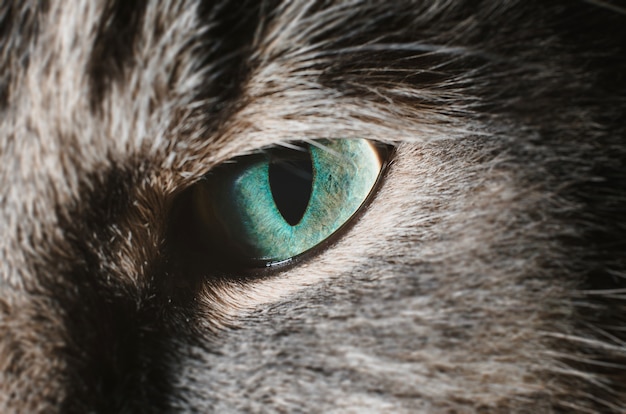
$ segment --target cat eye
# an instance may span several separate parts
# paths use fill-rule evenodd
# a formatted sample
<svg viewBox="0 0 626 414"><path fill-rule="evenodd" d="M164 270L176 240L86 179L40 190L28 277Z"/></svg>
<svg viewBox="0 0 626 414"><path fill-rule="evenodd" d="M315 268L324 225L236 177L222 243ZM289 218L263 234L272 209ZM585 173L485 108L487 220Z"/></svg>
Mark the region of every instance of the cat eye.
<svg viewBox="0 0 626 414"><path fill-rule="evenodd" d="M192 188L190 198L193 227L207 252L223 261L251 267L263 267L284 263L314 249L343 228L365 203L378 182L385 159L386 150L366 139L316 140L284 148L263 149L259 154L237 158L214 169Z"/></svg>

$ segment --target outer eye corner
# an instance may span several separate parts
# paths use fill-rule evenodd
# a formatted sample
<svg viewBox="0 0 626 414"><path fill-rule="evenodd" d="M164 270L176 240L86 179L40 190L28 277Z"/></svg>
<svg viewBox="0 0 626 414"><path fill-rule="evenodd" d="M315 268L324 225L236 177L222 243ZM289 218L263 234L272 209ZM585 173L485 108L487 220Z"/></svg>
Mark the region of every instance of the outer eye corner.
<svg viewBox="0 0 626 414"><path fill-rule="evenodd" d="M392 150L390 146L362 139L333 139L263 149L256 155L245 156L219 166L192 187L185 196L184 218L192 235L185 237L195 245L188 249L195 252L195 258L214 268L222 268L227 272L248 270L257 271L280 269L298 262L303 257L323 246L351 221L375 191ZM341 155L341 162L337 158L337 154Z"/></svg>

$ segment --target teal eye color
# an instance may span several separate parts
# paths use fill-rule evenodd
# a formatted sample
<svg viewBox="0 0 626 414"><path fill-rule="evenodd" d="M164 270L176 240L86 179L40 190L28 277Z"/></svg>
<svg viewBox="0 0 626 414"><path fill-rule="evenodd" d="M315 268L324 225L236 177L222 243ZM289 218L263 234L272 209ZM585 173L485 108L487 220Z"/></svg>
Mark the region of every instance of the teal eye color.
<svg viewBox="0 0 626 414"><path fill-rule="evenodd" d="M201 236L208 249L218 256L238 262L264 266L284 262L316 247L342 227L362 206L374 188L382 168L381 152L372 142L362 139L339 139L335 140L320 140L291 149L281 148L267 149L260 154L240 158L215 169L194 187L192 196L193 210Z"/></svg>

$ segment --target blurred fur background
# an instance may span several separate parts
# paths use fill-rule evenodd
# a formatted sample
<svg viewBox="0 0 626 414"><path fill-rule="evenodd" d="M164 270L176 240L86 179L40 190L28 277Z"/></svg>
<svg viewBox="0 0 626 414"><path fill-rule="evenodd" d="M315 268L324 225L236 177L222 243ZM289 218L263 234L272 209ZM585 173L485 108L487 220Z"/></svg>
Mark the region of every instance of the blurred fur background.
<svg viewBox="0 0 626 414"><path fill-rule="evenodd" d="M626 123L626 7L620 1L408 0L285 1L263 0L66 1L3 0L0 7L0 412L432 412L624 412L626 408L626 242ZM213 268L189 270L177 242L172 206L178 195L218 164L236 156L289 141L349 137L367 138L398 146L379 192L354 225L331 245L296 266L253 279L216 274Z"/></svg>

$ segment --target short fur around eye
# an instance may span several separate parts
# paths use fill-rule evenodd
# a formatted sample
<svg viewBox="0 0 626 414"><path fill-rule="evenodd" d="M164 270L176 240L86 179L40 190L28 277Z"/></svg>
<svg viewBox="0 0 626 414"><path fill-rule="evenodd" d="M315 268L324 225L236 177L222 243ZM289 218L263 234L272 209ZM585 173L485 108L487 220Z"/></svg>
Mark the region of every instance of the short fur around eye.
<svg viewBox="0 0 626 414"><path fill-rule="evenodd" d="M624 326L626 131L623 118L626 96L626 11L617 1L283 1L167 0L137 4L116 0L97 2L44 2L25 0L0 3L0 405L0 412L353 412L623 412L626 408ZM366 138L398 146L380 191L350 230L314 259L254 282L180 261L172 218L175 199L217 165L265 147L322 138Z"/></svg>

